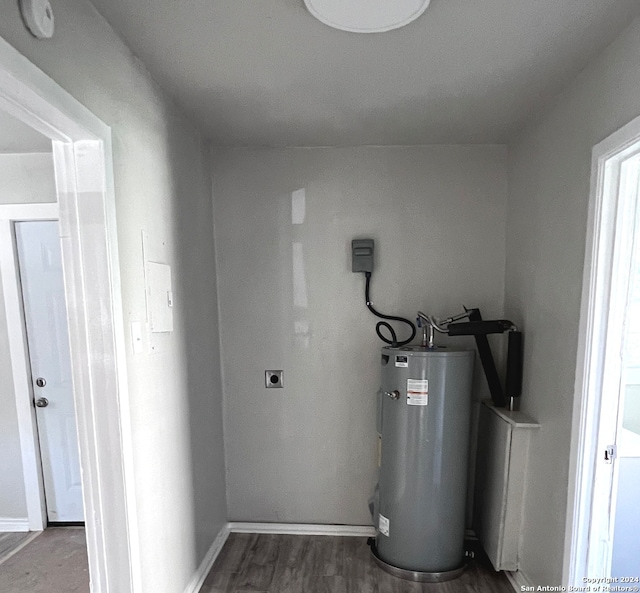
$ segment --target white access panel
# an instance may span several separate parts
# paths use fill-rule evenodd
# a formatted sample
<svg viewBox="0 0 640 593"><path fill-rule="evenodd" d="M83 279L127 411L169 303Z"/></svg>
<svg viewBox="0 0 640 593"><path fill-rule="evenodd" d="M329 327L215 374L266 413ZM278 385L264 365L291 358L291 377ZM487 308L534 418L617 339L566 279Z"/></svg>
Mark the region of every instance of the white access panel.
<svg viewBox="0 0 640 593"><path fill-rule="evenodd" d="M55 522L77 522L84 521L78 442L72 384L65 294L63 282L60 242L57 221L16 222L15 230L34 396L34 400L46 405L35 408L42 463L48 521Z"/></svg>
<svg viewBox="0 0 640 593"><path fill-rule="evenodd" d="M168 249L165 241L153 236L142 230L142 238L146 295L147 317L151 334L165 334L173 332L173 298L171 266L166 263ZM160 345L161 336L157 336L152 343L152 350L156 350L156 347Z"/></svg>
<svg viewBox="0 0 640 593"><path fill-rule="evenodd" d="M539 428L539 424L533 421L522 412L511 412L503 408L495 408L490 401L483 401L480 410L474 503L474 529L495 570L518 571L520 534L522 519L522 510L530 439L532 430Z"/></svg>

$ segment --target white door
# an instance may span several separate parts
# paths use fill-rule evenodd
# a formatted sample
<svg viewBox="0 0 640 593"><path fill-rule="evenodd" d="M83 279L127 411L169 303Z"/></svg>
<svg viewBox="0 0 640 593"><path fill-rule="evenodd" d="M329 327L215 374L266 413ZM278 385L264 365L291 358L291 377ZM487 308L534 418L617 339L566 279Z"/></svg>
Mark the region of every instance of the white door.
<svg viewBox="0 0 640 593"><path fill-rule="evenodd" d="M84 522L77 433L72 387L67 321L58 221L16 222L15 230L29 353L45 490L47 513L49 522Z"/></svg>

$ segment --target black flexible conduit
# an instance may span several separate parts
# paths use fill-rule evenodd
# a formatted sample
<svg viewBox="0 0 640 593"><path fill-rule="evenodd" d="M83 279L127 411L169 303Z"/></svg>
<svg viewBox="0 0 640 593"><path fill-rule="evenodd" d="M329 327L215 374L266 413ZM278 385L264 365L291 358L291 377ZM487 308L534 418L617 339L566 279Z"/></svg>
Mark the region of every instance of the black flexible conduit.
<svg viewBox="0 0 640 593"><path fill-rule="evenodd" d="M391 316L380 313L374 308L370 298L370 286L371 272L365 272L366 283L365 288L365 298L367 307L373 314L382 319L401 322L406 324L410 327L412 332L410 337L406 340L398 342L396 332L390 324L384 321L376 323L376 332L379 338L384 342L394 347L399 347L410 343L416 337L416 327L410 320L396 316ZM381 327L386 327L391 336L391 340L387 339L381 332Z"/></svg>

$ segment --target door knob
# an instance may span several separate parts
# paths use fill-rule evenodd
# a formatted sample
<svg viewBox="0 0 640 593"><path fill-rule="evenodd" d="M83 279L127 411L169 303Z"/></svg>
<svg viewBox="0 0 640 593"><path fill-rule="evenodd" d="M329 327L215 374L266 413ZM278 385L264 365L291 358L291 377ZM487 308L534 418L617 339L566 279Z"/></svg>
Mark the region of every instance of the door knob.
<svg viewBox="0 0 640 593"><path fill-rule="evenodd" d="M39 387L43 387L46 385L46 381L44 378L40 377L36 379L36 385Z"/></svg>
<svg viewBox="0 0 640 593"><path fill-rule="evenodd" d="M43 397L38 399L35 402L36 407L43 408L47 407L49 404L49 400Z"/></svg>

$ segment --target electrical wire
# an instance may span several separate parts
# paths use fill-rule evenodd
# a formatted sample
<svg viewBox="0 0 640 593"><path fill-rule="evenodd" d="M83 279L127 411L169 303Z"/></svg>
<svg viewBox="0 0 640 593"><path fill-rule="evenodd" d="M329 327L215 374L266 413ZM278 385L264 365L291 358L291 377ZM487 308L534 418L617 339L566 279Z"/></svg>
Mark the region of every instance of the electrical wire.
<svg viewBox="0 0 640 593"><path fill-rule="evenodd" d="M417 330L414 324L408 319L396 316L391 316L380 313L374 308L370 298L370 288L371 272L365 272L366 283L365 284L365 299L367 307L373 314L382 319L401 322L407 324L411 329L411 336L406 340L398 342L397 335L394 329L389 323L383 321L376 323L376 332L379 338L384 342L394 347L399 347L410 343L415 338ZM381 332L381 327L385 327L390 333L391 339L386 338Z"/></svg>

